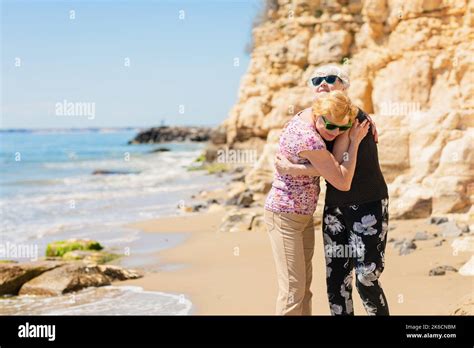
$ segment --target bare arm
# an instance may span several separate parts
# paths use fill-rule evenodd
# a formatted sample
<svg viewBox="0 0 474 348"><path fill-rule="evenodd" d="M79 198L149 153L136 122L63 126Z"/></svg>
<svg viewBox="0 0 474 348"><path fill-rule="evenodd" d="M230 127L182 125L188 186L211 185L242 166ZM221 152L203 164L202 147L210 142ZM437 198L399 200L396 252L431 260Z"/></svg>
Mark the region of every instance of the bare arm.
<svg viewBox="0 0 474 348"><path fill-rule="evenodd" d="M371 117L367 114L366 115L367 118L371 124L372 133L374 137L374 140L377 144L378 142L378 132L375 124Z"/></svg>
<svg viewBox="0 0 474 348"><path fill-rule="evenodd" d="M277 171L281 174L288 174L294 176L321 176L320 172L311 164L295 164L288 160L285 156L281 154L277 154L275 164ZM349 132L346 132L341 135L337 137L334 146L333 151L333 155L336 160L339 164L348 156L347 152L350 144Z"/></svg>
<svg viewBox="0 0 474 348"><path fill-rule="evenodd" d="M288 174L294 176L320 176L319 172L310 164L298 164L294 163L289 160L282 154L278 153L276 156L275 166L278 173L283 174Z"/></svg>
<svg viewBox="0 0 474 348"><path fill-rule="evenodd" d="M344 191L350 190L355 168L359 144L366 135L370 124L366 121L359 124L357 120L355 124L351 130L349 147L347 151L347 161L338 162L334 156L327 150L302 151L299 156L307 158L317 171L330 183L339 190Z"/></svg>
<svg viewBox="0 0 474 348"><path fill-rule="evenodd" d="M322 176L336 188L342 191L346 191L350 190L352 179L354 174L356 159L357 158L358 144L354 143L350 144L348 154L348 161L339 164L334 156L328 150L306 151L300 153L301 156L307 158L319 173Z"/></svg>
<svg viewBox="0 0 474 348"><path fill-rule="evenodd" d="M336 138L332 152L334 156L338 163L342 163L346 158L347 160L348 151L350 144L349 131L347 131L342 134Z"/></svg>

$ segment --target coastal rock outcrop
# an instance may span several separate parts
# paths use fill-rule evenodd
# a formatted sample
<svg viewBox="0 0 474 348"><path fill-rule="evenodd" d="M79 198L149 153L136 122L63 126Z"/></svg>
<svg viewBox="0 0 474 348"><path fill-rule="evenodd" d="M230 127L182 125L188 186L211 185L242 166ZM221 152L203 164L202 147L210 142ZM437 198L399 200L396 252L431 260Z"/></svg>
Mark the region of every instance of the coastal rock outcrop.
<svg viewBox="0 0 474 348"><path fill-rule="evenodd" d="M41 262L11 263L0 263L0 295L17 294L24 283L29 281L34 278L39 276L43 273L64 265L64 262L52 261L43 261Z"/></svg>
<svg viewBox="0 0 474 348"><path fill-rule="evenodd" d="M25 283L21 288L18 295L32 295L55 296L70 292L77 291L90 286L103 286L111 284L110 280L103 274L99 270L97 266L90 266L80 263L73 263L44 273Z"/></svg>
<svg viewBox="0 0 474 348"><path fill-rule="evenodd" d="M184 141L203 142L210 140L214 129L205 127L176 127L162 126L160 127L155 127L139 132L133 139L128 142L130 144L153 143L173 142L174 141L180 142ZM220 135L216 134L217 138Z"/></svg>
<svg viewBox="0 0 474 348"><path fill-rule="evenodd" d="M63 241L58 241L48 244L45 258L37 261L19 263L15 261L0 262L0 295L33 295L54 296L80 290L87 287L96 287L108 285L112 282L143 277L142 273L135 270L126 269L117 265L105 264L120 257L120 255L105 251L103 246L98 241L87 239L70 239Z"/></svg>
<svg viewBox="0 0 474 348"><path fill-rule="evenodd" d="M31 295L54 296L76 291L92 286L97 287L110 285L112 281L118 280L135 279L141 276L137 271L125 270L117 266L107 265L88 265L81 262L67 264L44 273L22 285L18 295Z"/></svg>

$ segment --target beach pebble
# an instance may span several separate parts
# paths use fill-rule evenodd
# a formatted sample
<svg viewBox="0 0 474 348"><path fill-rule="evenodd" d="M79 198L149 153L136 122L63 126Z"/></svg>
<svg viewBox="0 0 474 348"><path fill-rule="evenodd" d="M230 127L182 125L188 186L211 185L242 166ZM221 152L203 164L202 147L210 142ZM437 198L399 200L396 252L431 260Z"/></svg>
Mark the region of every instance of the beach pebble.
<svg viewBox="0 0 474 348"><path fill-rule="evenodd" d="M207 205L202 203L198 203L191 205L187 205L179 203L177 207L183 212L198 212L202 210L207 208Z"/></svg>
<svg viewBox="0 0 474 348"><path fill-rule="evenodd" d="M442 245L444 241L445 242L446 240L444 239L442 239L440 240L433 245L436 247L438 247Z"/></svg>
<svg viewBox="0 0 474 348"><path fill-rule="evenodd" d="M253 197L253 193L250 191L246 191L239 195L237 202L237 205L243 207L249 207L254 201Z"/></svg>
<svg viewBox="0 0 474 348"><path fill-rule="evenodd" d="M448 218L446 217L431 217L429 222L432 224L439 225L448 222Z"/></svg>
<svg viewBox="0 0 474 348"><path fill-rule="evenodd" d="M245 174L242 174L234 176L231 180L233 182L244 182L246 174L245 176Z"/></svg>
<svg viewBox="0 0 474 348"><path fill-rule="evenodd" d="M457 237L461 235L462 234L462 230L457 226L456 222L452 221L448 221L442 225L442 236L445 237Z"/></svg>
<svg viewBox="0 0 474 348"><path fill-rule="evenodd" d="M245 190L244 192L238 193L225 202L226 205L236 205L240 207L250 207L253 202L254 202L253 193L249 190Z"/></svg>
<svg viewBox="0 0 474 348"><path fill-rule="evenodd" d="M253 212L244 212L237 210L230 210L223 218L218 232L236 232L252 230L251 229L253 221L257 214Z"/></svg>
<svg viewBox="0 0 474 348"><path fill-rule="evenodd" d="M442 265L444 266L438 266L434 268L429 271L429 276L434 276L445 275L447 270L448 271L457 272L457 269L451 266L447 265Z"/></svg>
<svg viewBox="0 0 474 348"><path fill-rule="evenodd" d="M212 198L213 199L209 199L207 202L208 205L215 204L220 204L220 201L218 199Z"/></svg>
<svg viewBox="0 0 474 348"><path fill-rule="evenodd" d="M420 231L416 233L413 239L413 240L417 241L418 240L426 240L434 238L425 231Z"/></svg>
<svg viewBox="0 0 474 348"><path fill-rule="evenodd" d="M405 240L401 243L399 251L399 255L407 255L413 252L417 247L415 243L411 240L410 241L406 240Z"/></svg>
<svg viewBox="0 0 474 348"><path fill-rule="evenodd" d="M235 167L231 172L231 173L236 174L243 173L245 169L245 167L241 166L237 166L239 167Z"/></svg>
<svg viewBox="0 0 474 348"><path fill-rule="evenodd" d="M197 212L207 208L207 205L206 204L198 203L197 204L193 204L192 206L192 210L193 212Z"/></svg>

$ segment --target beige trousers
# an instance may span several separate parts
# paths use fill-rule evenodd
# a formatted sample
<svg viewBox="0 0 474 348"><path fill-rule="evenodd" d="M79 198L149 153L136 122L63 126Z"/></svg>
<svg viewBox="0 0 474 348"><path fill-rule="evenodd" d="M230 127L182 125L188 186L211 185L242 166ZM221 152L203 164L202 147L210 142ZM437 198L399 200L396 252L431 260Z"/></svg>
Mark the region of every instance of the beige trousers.
<svg viewBox="0 0 474 348"><path fill-rule="evenodd" d="M312 277L312 259L314 251L314 224L312 215L303 215L288 213L276 213L265 210L265 222L269 234L275 262L278 282L278 295L276 307L276 314L281 315L311 315L311 305L312 295L310 288Z"/></svg>

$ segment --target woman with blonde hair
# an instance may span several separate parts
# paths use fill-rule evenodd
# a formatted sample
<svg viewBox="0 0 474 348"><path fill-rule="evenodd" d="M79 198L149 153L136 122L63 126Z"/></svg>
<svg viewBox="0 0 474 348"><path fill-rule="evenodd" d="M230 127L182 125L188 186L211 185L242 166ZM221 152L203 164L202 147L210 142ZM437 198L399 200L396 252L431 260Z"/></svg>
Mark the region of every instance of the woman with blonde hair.
<svg viewBox="0 0 474 348"><path fill-rule="evenodd" d="M355 270L355 284L368 315L389 315L389 306L379 279L385 267L384 259L388 230L389 216L388 207L389 199L387 186L378 159L377 134L374 124L366 113L359 109L356 117L359 123L369 119L371 131L360 143L352 183L350 190L344 190L337 186L330 180L326 178L326 191L322 221L322 227L326 266L326 281L329 306L332 315L354 315L352 296L353 271ZM309 80L309 85L317 99L333 91L346 91L350 85L349 76L341 67L334 65L327 65L316 68ZM320 176L319 170L308 163L300 164L291 162L292 158L277 154L276 168L280 175L305 176ZM342 149L346 148L350 140L346 132L332 141L323 136L327 150L331 151L339 163L346 159Z"/></svg>
<svg viewBox="0 0 474 348"><path fill-rule="evenodd" d="M265 221L269 234L277 271L278 285L277 314L288 315L310 315L312 294L310 288L312 277L312 258L314 250L314 233L313 214L315 210L320 190L319 183L319 176L311 176L316 171L339 190L346 191L350 189L355 167L359 144L368 132L369 124L367 120L360 123L356 118L358 108L353 105L345 93L341 91L333 91L323 94L315 100L312 106L296 114L285 126L279 140L279 152L293 163L311 165L314 170L311 175L294 175L276 173L265 203ZM333 141L338 136L344 137L347 141L340 141L331 154L326 148L325 141Z"/></svg>

